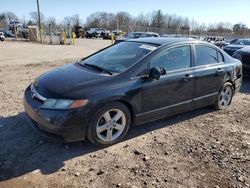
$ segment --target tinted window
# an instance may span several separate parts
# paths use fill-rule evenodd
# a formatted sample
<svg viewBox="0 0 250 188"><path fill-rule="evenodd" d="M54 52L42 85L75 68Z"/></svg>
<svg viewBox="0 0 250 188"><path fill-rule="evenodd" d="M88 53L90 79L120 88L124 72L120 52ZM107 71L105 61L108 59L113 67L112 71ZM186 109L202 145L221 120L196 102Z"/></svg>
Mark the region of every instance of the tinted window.
<svg viewBox="0 0 250 188"><path fill-rule="evenodd" d="M108 48L102 51L87 58L82 61L81 64L98 66L99 67L109 71L113 73L119 73L123 72L133 65L145 56L152 51L156 49L157 46L156 46L152 44L145 44L133 42L122 42L118 44Z"/></svg>
<svg viewBox="0 0 250 188"><path fill-rule="evenodd" d="M190 46L182 46L184 47L179 47L168 50L154 57L151 62L151 67L155 67L156 66L165 68L168 71L176 70L179 69L188 68L190 67L191 57L191 53Z"/></svg>
<svg viewBox="0 0 250 188"><path fill-rule="evenodd" d="M250 45L250 40L244 40L241 42L245 45Z"/></svg>
<svg viewBox="0 0 250 188"><path fill-rule="evenodd" d="M214 49L210 47L204 46L197 46L195 47L196 51L196 66L206 65L211 64L217 63L219 62L217 54L217 50Z"/></svg>

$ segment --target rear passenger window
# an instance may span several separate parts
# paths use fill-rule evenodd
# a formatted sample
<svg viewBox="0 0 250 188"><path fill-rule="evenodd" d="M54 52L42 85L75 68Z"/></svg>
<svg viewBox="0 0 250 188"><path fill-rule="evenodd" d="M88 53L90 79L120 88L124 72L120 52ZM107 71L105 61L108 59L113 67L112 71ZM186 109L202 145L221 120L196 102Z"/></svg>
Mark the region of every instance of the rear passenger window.
<svg viewBox="0 0 250 188"><path fill-rule="evenodd" d="M220 52L216 52L218 53L218 61L220 62L224 62L224 59L221 53Z"/></svg>
<svg viewBox="0 0 250 188"><path fill-rule="evenodd" d="M215 49L207 46L201 46L197 45L196 47L195 45L196 55L196 66L206 65L213 64L220 62L223 62L223 58L221 54Z"/></svg>
<svg viewBox="0 0 250 188"><path fill-rule="evenodd" d="M167 50L164 52L154 57L151 61L151 67L155 67L156 66L164 68L168 71L172 71L175 70L188 68L190 67L191 59L191 51L190 46L181 46L183 47L178 47Z"/></svg>

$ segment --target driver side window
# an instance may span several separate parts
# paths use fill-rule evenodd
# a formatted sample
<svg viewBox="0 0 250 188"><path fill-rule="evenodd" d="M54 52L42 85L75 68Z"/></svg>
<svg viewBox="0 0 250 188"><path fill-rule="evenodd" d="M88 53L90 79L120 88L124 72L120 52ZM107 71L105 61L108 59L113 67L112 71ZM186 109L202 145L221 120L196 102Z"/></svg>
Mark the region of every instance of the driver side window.
<svg viewBox="0 0 250 188"><path fill-rule="evenodd" d="M180 69L189 68L191 63L191 50L190 46L180 46L182 47L178 47L167 50L155 56L151 61L151 63L150 67L160 67L164 68L168 71L171 71Z"/></svg>

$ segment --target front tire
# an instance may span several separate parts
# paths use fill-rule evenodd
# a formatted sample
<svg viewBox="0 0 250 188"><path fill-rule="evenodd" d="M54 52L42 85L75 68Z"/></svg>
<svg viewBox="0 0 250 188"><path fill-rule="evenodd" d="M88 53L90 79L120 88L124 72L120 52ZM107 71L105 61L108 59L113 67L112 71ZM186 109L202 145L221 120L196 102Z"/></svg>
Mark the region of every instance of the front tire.
<svg viewBox="0 0 250 188"><path fill-rule="evenodd" d="M228 82L226 82L222 87L220 90L219 94L215 103L214 107L219 110L222 110L226 108L231 104L234 93L234 89L232 84Z"/></svg>
<svg viewBox="0 0 250 188"><path fill-rule="evenodd" d="M103 147L109 146L119 142L124 138L128 131L131 123L131 116L130 112L126 106L122 103L118 102L113 102L106 105L105 105L99 109L97 111L90 122L87 136L90 141L95 145Z"/></svg>

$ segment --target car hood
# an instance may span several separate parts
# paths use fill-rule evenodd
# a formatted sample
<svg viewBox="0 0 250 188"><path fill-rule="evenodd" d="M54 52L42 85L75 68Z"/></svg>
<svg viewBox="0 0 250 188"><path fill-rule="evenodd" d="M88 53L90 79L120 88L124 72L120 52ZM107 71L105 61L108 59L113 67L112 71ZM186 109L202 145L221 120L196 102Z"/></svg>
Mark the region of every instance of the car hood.
<svg viewBox="0 0 250 188"><path fill-rule="evenodd" d="M110 78L110 75L102 74L93 70L85 68L78 64L70 64L63 66L50 71L43 74L36 79L34 83L36 90L43 96L47 98L63 99L67 98L74 99L79 97L84 94L83 90L87 91L89 86L93 86L97 82L101 81L102 83L106 79Z"/></svg>

